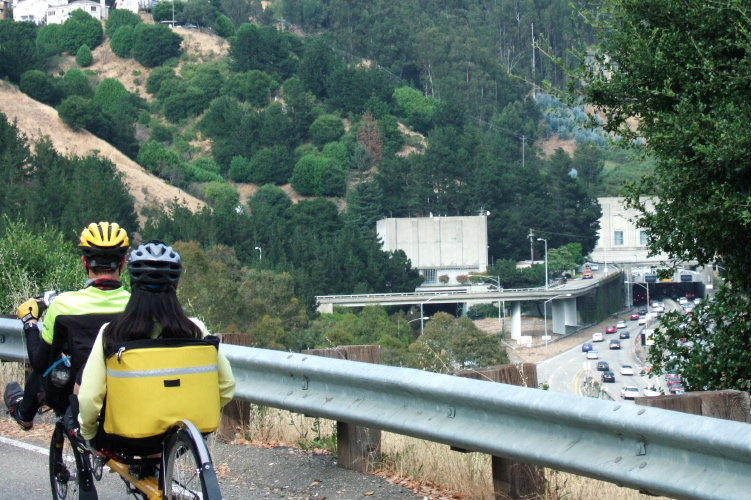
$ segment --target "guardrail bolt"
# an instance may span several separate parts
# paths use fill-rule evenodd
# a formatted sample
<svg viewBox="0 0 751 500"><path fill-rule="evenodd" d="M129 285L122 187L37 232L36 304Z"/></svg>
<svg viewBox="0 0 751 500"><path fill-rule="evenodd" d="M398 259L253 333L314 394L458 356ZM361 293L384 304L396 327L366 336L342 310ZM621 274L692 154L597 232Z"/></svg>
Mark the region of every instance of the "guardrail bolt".
<svg viewBox="0 0 751 500"><path fill-rule="evenodd" d="M455 408L453 407L447 407L446 414L447 417L450 418L454 418L455 416Z"/></svg>

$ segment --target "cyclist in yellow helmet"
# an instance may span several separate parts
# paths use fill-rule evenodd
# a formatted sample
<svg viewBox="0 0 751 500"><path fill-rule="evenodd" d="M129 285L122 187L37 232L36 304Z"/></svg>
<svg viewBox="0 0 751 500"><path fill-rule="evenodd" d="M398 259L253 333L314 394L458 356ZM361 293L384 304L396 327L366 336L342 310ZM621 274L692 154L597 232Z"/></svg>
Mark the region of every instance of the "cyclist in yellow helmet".
<svg viewBox="0 0 751 500"><path fill-rule="evenodd" d="M64 411L70 394L75 390L74 385L80 383L80 376L101 325L110 321L125 309L131 293L124 290L119 279L125 264L129 241L126 231L116 223L101 222L89 224L80 234L79 247L83 253L81 261L88 278L82 289L54 296L46 293L44 298L32 298L19 305L17 312L18 318L22 320L30 363L33 369L26 381L25 390L14 380L5 387L4 400L9 413L23 429L30 430L33 426L33 419L44 399L45 404ZM36 321L46 309L46 313L41 332Z"/></svg>

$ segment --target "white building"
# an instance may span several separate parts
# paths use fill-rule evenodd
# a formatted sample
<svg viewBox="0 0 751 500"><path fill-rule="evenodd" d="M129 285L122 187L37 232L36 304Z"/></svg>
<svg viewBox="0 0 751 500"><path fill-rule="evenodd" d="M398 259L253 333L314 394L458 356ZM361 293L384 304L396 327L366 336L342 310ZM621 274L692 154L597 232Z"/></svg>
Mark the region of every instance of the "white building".
<svg viewBox="0 0 751 500"><path fill-rule="evenodd" d="M647 243L648 239L646 230L642 228L637 228L632 220L640 214L636 211L624 208L624 198L616 197L597 198L602 208L602 217L600 221L600 237L590 256L591 261L601 263L658 263L667 260L668 256L664 254L648 257ZM648 198L642 198L648 211L652 209L654 205Z"/></svg>
<svg viewBox="0 0 751 500"><path fill-rule="evenodd" d="M435 284L439 282L439 277L446 274L449 278L449 283L456 285L456 276L465 275L471 272L483 272L487 270L488 261L487 226L487 215L479 216L402 218L386 218L377 222L377 232L383 243L383 251L403 250L411 261L412 267L418 270L425 278L425 284Z"/></svg>
<svg viewBox="0 0 751 500"><path fill-rule="evenodd" d="M97 2L89 0L78 0L69 3L67 0L23 0L13 5L13 19L16 21L31 21L37 24L62 24L69 16L72 11L78 9L82 9L93 17L98 20L106 19L108 14L108 7L106 7L104 0Z"/></svg>
<svg viewBox="0 0 751 500"><path fill-rule="evenodd" d="M61 5L52 5L47 9L46 14L47 24L62 24L67 20L71 12L77 9L83 10L89 14L94 18L98 20L106 19L108 15L108 8L105 4L104 0L97 2L89 0L77 0L72 2Z"/></svg>

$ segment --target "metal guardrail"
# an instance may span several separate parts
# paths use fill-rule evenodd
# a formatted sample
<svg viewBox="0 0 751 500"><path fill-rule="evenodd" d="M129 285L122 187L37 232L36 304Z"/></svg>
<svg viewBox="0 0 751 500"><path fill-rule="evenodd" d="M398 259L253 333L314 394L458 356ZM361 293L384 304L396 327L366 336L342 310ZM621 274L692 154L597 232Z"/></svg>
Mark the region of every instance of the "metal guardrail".
<svg viewBox="0 0 751 500"><path fill-rule="evenodd" d="M416 370L223 344L221 348L230 361L237 382L236 398L243 401L384 430L611 482L645 492L677 498L731 500L748 498L751 487L751 429L747 424L622 403L462 378ZM13 324L0 321L0 359L17 360L21 333L20 322L14 319Z"/></svg>

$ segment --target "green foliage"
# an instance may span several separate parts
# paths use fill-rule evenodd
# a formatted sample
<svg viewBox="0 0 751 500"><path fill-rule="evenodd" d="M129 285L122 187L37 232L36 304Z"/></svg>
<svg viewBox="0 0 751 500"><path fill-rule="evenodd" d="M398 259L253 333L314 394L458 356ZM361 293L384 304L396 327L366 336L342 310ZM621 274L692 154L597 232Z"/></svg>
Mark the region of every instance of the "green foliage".
<svg viewBox="0 0 751 500"><path fill-rule="evenodd" d="M229 54L232 61L233 70L239 73L254 70L263 71L279 81L286 79L294 73L298 64L298 53L301 53L302 44L299 37L286 31L279 31L273 26L266 26L262 27L255 24L244 23L238 28L236 36L230 39L230 49Z"/></svg>
<svg viewBox="0 0 751 500"><path fill-rule="evenodd" d="M93 55L90 48L85 44L80 47L76 53L75 59L77 64L82 67L86 67L90 66L93 62Z"/></svg>
<svg viewBox="0 0 751 500"><path fill-rule="evenodd" d="M161 66L154 69L149 76L146 83L146 91L151 94L156 94L158 93L163 82L170 79L177 79L174 69L166 66Z"/></svg>
<svg viewBox="0 0 751 500"><path fill-rule="evenodd" d="M343 196L346 191L346 174L343 169L330 159L321 156L307 155L300 159L294 167L293 174L289 181L292 187L300 194L304 195L327 196Z"/></svg>
<svg viewBox="0 0 751 500"><path fill-rule="evenodd" d="M320 147L328 143L336 141L344 134L344 126L341 119L332 115L323 115L315 120L310 126L309 132L313 143Z"/></svg>
<svg viewBox="0 0 751 500"><path fill-rule="evenodd" d="M230 18L222 14L215 19L216 33L217 35L223 38L227 38L231 37L235 35L235 28Z"/></svg>
<svg viewBox="0 0 751 500"><path fill-rule="evenodd" d="M91 48L95 48L101 43L103 36L103 31L101 23L85 11L80 9L72 10L67 20L63 23L60 35L61 50L65 52L72 54L77 52L81 46L85 45Z"/></svg>
<svg viewBox="0 0 751 500"><path fill-rule="evenodd" d="M105 22L105 33L108 37L112 38L121 27L128 27L132 28L141 23L141 19L137 14L125 9L111 9L107 19Z"/></svg>
<svg viewBox="0 0 751 500"><path fill-rule="evenodd" d="M36 41L37 52L38 56L42 59L58 55L62 52L61 41L62 32L63 28L61 24L49 24L38 27Z"/></svg>
<svg viewBox="0 0 751 500"><path fill-rule="evenodd" d="M87 98L93 98L94 92L89 82L88 78L83 71L77 68L71 68L66 72L61 84L61 88L66 97L75 95Z"/></svg>
<svg viewBox="0 0 751 500"><path fill-rule="evenodd" d="M106 113L112 115L116 113L122 99L124 99L129 93L123 84L119 80L112 78L105 78L96 88L94 94L94 102Z"/></svg>
<svg viewBox="0 0 751 500"><path fill-rule="evenodd" d="M288 182L293 172L294 164L291 152L283 146L274 146L270 148L264 148L258 151L248 163L248 174L245 180L259 184L264 184L271 183L280 185ZM230 177L232 177L232 171L230 171Z"/></svg>
<svg viewBox="0 0 751 500"><path fill-rule="evenodd" d="M8 78L11 82L18 83L22 74L33 69L42 69L41 66L36 45L37 27L33 22L15 22L11 19L1 19L0 24L0 78Z"/></svg>
<svg viewBox="0 0 751 500"><path fill-rule="evenodd" d="M173 11L175 19L178 19L186 5L185 2L179 1L175 1L173 2L159 2L152 8L152 18L155 23L160 23L163 21L171 21L173 18Z"/></svg>
<svg viewBox="0 0 751 500"><path fill-rule="evenodd" d="M457 319L446 313L438 312L425 324L424 332L410 349L414 351L421 369L441 373L445 373L468 368L481 368L508 363L508 356L498 337L492 336L478 330L470 319L465 317Z"/></svg>
<svg viewBox="0 0 751 500"><path fill-rule="evenodd" d="M278 83L272 79L269 75L261 71L255 70L251 70L246 72L236 74L227 80L222 90L222 94L233 96L239 101L246 101L256 107L263 107L267 106L270 98L271 92L278 87Z"/></svg>
<svg viewBox="0 0 751 500"><path fill-rule="evenodd" d="M111 35L110 46L114 54L122 58L129 58L133 56L134 33L135 31L133 26L129 25L125 25L120 27Z"/></svg>
<svg viewBox="0 0 751 500"><path fill-rule="evenodd" d="M19 85L19 89L30 97L43 103L54 106L60 102L61 94L53 78L42 71L36 70L31 70L24 73L21 77Z"/></svg>
<svg viewBox="0 0 751 500"><path fill-rule="evenodd" d="M140 165L146 169L158 175L161 173L180 166L182 162L177 154L172 151L167 150L161 143L153 141L148 141L142 145L138 153L137 160Z"/></svg>
<svg viewBox="0 0 751 500"><path fill-rule="evenodd" d="M178 57L182 41L182 37L174 32L167 26L159 24L151 25L142 23L137 25L134 31L133 56L135 60L147 67L156 67L173 57Z"/></svg>
<svg viewBox="0 0 751 500"><path fill-rule="evenodd" d="M57 153L48 139L41 139L32 143L0 114L0 150L4 151L0 159L0 174L4 180L0 188L0 211L12 220L25 220L30 227L40 231L45 227L62 231L67 236L74 238L80 229L93 220L115 220L130 231L138 226L132 198L113 162L99 156L77 157L64 157ZM96 189L92 189L92 179L95 179Z"/></svg>
<svg viewBox="0 0 751 500"><path fill-rule="evenodd" d="M430 97L423 96L423 94L416 89L404 86L395 90L393 95L400 115L405 117L409 125L420 131L428 131L432 126L432 122L437 106L437 101Z"/></svg>
<svg viewBox="0 0 751 500"><path fill-rule="evenodd" d="M198 183L213 182L220 183L225 181L218 173L208 170L206 170L195 164L183 164L184 176L184 183L191 183L193 182Z"/></svg>
<svg viewBox="0 0 751 500"><path fill-rule="evenodd" d="M548 263L548 269L550 276L554 276L562 274L568 271L573 271L586 261L582 255L581 244L577 243L572 243L560 248L549 248L547 257Z"/></svg>
<svg viewBox="0 0 751 500"><path fill-rule="evenodd" d="M45 226L38 230L32 228L26 222L9 220L4 214L1 226L0 241L0 267L5 270L0 275L0 310L4 314L15 314L16 307L22 302L30 297L39 295L48 290L68 291L78 288L84 274L80 262L80 253L70 241L66 241L61 232Z"/></svg>
<svg viewBox="0 0 751 500"><path fill-rule="evenodd" d="M105 125L105 120L98 105L91 99L76 95L73 95L63 100L57 108L58 115L64 123L75 130L82 129L99 129Z"/></svg>

